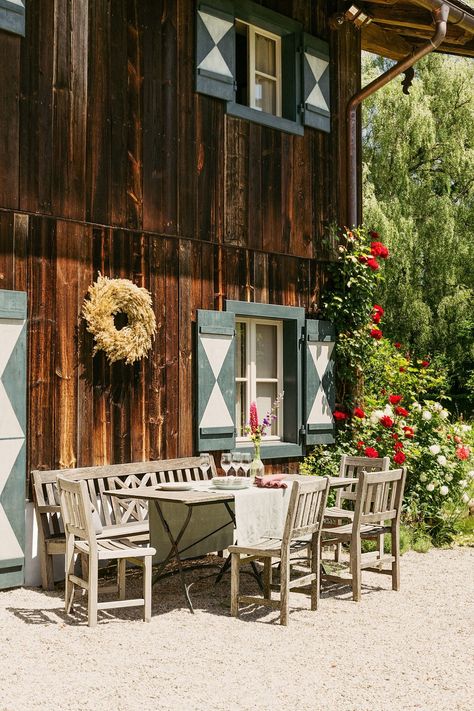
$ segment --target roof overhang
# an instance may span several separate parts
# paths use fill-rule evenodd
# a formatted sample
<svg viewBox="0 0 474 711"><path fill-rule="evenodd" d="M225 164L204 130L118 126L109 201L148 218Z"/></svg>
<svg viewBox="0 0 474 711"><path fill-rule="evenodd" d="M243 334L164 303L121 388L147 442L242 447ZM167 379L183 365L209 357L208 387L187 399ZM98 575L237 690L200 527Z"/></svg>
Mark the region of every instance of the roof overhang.
<svg viewBox="0 0 474 711"><path fill-rule="evenodd" d="M433 33L434 24L432 12L433 8L443 4L443 0L370 0L359 2L353 3L363 9L373 21L361 27L362 49L393 59L399 60L414 51L422 44L429 40ZM474 9L460 0L444 0L450 9L447 37L437 51L474 58Z"/></svg>

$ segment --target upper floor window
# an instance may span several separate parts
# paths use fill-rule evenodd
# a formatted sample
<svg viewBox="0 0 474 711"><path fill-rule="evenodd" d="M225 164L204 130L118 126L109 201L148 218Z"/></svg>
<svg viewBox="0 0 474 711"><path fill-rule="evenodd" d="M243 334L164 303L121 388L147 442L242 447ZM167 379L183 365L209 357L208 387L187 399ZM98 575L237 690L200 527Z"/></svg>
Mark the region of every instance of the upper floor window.
<svg viewBox="0 0 474 711"><path fill-rule="evenodd" d="M326 132L330 131L330 101L329 90L330 70L328 42L304 33L301 23L249 1L227 0L208 0L197 4L196 23L196 88L198 92L224 100L228 114L302 136L304 126L309 126Z"/></svg>
<svg viewBox="0 0 474 711"><path fill-rule="evenodd" d="M282 81L281 58L281 37L250 24L241 20L237 20L235 25L236 33L236 102L281 118L282 112Z"/></svg>

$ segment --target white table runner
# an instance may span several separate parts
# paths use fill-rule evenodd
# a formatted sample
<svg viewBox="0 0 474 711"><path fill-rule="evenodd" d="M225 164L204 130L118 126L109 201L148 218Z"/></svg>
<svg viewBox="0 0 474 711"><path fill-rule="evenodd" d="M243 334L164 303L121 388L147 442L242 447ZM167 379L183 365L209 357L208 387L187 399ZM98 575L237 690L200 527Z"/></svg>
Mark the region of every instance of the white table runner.
<svg viewBox="0 0 474 711"><path fill-rule="evenodd" d="M201 556L214 551L227 548L232 542L237 542L241 545L250 545L263 536L281 536L288 508L292 482L287 482L287 489L274 489L251 487L239 490L230 490L235 499L227 504L234 510L236 521L236 530L232 525L229 514L222 502L210 503L194 507L191 520L179 546L182 550L222 525L222 530L190 548L183 554L183 558ZM169 550L169 542L153 504L150 501L150 530L152 538L152 544L157 550L155 561L163 560ZM179 503L161 502L161 509L175 537L178 533L187 513L187 506ZM202 491L217 491L210 481L193 483L193 490Z"/></svg>

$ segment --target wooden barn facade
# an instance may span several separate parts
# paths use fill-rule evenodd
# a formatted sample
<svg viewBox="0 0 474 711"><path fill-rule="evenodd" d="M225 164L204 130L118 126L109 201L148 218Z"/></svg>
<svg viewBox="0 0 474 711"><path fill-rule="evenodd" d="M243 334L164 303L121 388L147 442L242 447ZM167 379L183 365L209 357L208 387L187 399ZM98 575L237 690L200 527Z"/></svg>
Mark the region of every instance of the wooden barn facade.
<svg viewBox="0 0 474 711"><path fill-rule="evenodd" d="M360 87L361 32L353 21L332 29L328 19L351 4L337 0L207 0L0 0L0 290L26 294L27 360L23 375L27 404L17 469L24 471L169 458L236 447L253 396L264 407L281 388L286 394L265 458L269 466L295 466L306 445L330 436L331 424L326 420L307 427L313 405L328 410L331 385L324 367L303 357L301 338L315 344L333 341L332 329L316 320L319 297L331 251L331 227L347 220L345 111L349 100ZM82 303L97 274L125 278L151 291L158 331L148 358L134 365L109 364L102 353L92 356L93 341L81 316ZM7 485L8 472L2 475L1 509L13 509L13 485ZM8 312L8 297L0 317L25 321L23 296ZM24 505L24 484L15 505ZM258 366L246 371L248 359Z"/></svg>

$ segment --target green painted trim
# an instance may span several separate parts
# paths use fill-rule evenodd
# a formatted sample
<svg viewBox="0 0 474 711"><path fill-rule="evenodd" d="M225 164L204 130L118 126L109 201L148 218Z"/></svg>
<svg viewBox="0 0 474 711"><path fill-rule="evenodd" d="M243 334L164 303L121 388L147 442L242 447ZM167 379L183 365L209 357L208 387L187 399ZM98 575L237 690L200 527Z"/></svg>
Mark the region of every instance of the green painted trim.
<svg viewBox="0 0 474 711"><path fill-rule="evenodd" d="M216 326L203 325L199 327L199 333L204 334L212 335L216 335L235 336L235 329Z"/></svg>
<svg viewBox="0 0 474 711"><path fill-rule="evenodd" d="M9 568L4 572L0 570L0 589L4 590L23 586L25 581L24 568L23 566L13 566Z"/></svg>
<svg viewBox="0 0 474 711"><path fill-rule="evenodd" d="M27 316L27 296L26 292L15 291L11 290L0 290L0 318L25 320Z"/></svg>
<svg viewBox="0 0 474 711"><path fill-rule="evenodd" d="M0 559L0 564L2 567L0 573L7 572L9 568L16 568L23 567L24 563L24 557L16 557L18 558L4 559Z"/></svg>
<svg viewBox="0 0 474 711"><path fill-rule="evenodd" d="M336 334L334 325L330 321L314 320L307 319L307 342L330 342L335 341Z"/></svg>
<svg viewBox="0 0 474 711"><path fill-rule="evenodd" d="M262 125L296 135L304 136L304 129L300 124L294 121L256 110L247 106L239 104L230 100L227 104L227 113L238 118L249 120Z"/></svg>
<svg viewBox="0 0 474 711"><path fill-rule="evenodd" d="M198 68L197 71L198 75L221 83L229 84L233 86L235 80L231 77L207 70L206 69Z"/></svg>
<svg viewBox="0 0 474 711"><path fill-rule="evenodd" d="M301 457L303 453L302 450L302 446L298 443L284 442L277 442L266 444L262 443L260 452L262 461L263 460L296 457ZM247 452L253 455L253 447L246 444L237 444L235 449L241 452Z"/></svg>
<svg viewBox="0 0 474 711"><path fill-rule="evenodd" d="M330 55L329 47L329 43L315 36L304 33L303 36L303 40L304 52L317 56L323 59L328 60Z"/></svg>
<svg viewBox="0 0 474 711"><path fill-rule="evenodd" d="M220 435L233 435L235 432L235 427L217 427L215 428L200 428L200 433L201 437L212 437Z"/></svg>
<svg viewBox="0 0 474 711"><path fill-rule="evenodd" d="M235 313L241 316L249 316L257 318L273 318L282 320L291 319L305 319L305 309L302 307L297 307L251 302L245 302L233 300L226 300L225 305L226 311Z"/></svg>
<svg viewBox="0 0 474 711"><path fill-rule="evenodd" d="M302 32L303 27L301 23L287 16L261 6L254 3L249 0L236 0L234 3L234 12L237 19L244 20L281 36L292 33Z"/></svg>
<svg viewBox="0 0 474 711"><path fill-rule="evenodd" d="M230 22L234 22L234 2L231 0L213 0L213 4L209 5L206 3L199 3L198 10Z"/></svg>
<svg viewBox="0 0 474 711"><path fill-rule="evenodd" d="M15 5L9 5L5 7L0 6L0 29L20 36L25 36L25 19L24 8L20 8L20 13L13 8L19 7Z"/></svg>

